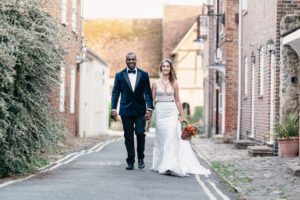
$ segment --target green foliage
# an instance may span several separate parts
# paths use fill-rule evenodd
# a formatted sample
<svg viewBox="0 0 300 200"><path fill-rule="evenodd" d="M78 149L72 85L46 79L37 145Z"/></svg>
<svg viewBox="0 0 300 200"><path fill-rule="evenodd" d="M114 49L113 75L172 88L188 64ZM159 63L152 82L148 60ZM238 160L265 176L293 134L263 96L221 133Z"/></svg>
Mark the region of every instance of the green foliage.
<svg viewBox="0 0 300 200"><path fill-rule="evenodd" d="M283 116L279 119L279 123L275 124L274 129L275 137L278 138L284 138L295 137L299 135L299 119L298 114L294 113L295 114L291 114Z"/></svg>
<svg viewBox="0 0 300 200"><path fill-rule="evenodd" d="M198 123L202 118L203 120L203 107L197 106L196 108L195 106L195 111L193 116L191 120L193 120L190 122L194 123Z"/></svg>
<svg viewBox="0 0 300 200"><path fill-rule="evenodd" d="M44 6L37 0L1 0L0 3L0 177L23 174L30 170L30 166L35 163L38 152L46 150L58 141L63 130L63 125L57 118L56 111L49 101L53 89L57 87L59 70L63 62L60 45L62 36L54 19L45 11Z"/></svg>

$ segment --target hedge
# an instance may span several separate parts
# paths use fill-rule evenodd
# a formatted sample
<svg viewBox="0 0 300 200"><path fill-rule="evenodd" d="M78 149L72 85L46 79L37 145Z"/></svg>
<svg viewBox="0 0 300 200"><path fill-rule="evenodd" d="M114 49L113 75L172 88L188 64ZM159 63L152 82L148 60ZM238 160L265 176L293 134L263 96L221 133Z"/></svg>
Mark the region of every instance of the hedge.
<svg viewBox="0 0 300 200"><path fill-rule="evenodd" d="M47 13L44 5L38 0L1 0L0 3L0 177L23 174L31 170L31 166L39 153L53 147L59 139L63 130L63 125L56 114L56 110L50 101L54 94L52 90L57 87L60 68L63 62L61 43L64 37L57 24L51 15Z"/></svg>

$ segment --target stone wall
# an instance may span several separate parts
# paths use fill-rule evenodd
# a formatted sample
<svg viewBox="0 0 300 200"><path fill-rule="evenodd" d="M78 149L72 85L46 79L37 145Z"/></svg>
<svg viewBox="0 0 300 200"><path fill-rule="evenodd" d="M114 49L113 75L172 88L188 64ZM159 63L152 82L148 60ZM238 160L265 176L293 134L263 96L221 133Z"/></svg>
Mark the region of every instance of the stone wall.
<svg viewBox="0 0 300 200"><path fill-rule="evenodd" d="M284 116L293 113L298 113L298 106L299 108L298 99L298 75L299 59L297 54L290 46L286 45L281 47L280 73L280 113L279 111L280 116Z"/></svg>

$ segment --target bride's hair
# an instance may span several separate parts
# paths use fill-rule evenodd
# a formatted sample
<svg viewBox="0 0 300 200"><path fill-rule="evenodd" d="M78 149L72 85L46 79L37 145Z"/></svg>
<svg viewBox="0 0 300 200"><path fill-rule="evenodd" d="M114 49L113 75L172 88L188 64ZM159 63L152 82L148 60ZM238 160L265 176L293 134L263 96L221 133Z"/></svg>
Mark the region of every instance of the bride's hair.
<svg viewBox="0 0 300 200"><path fill-rule="evenodd" d="M173 62L169 59L166 58L162 60L160 64L160 72L162 72L162 69L163 63L167 62L168 64L169 62L170 67L169 80L172 86L174 86L174 84L177 79L176 73L174 68L173 66Z"/></svg>

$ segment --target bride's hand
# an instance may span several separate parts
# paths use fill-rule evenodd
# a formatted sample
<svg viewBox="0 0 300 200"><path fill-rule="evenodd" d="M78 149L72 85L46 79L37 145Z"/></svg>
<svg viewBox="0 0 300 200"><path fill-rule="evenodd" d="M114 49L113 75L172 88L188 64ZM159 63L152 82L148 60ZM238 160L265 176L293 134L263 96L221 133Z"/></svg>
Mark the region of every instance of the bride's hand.
<svg viewBox="0 0 300 200"><path fill-rule="evenodd" d="M185 121L187 122L187 119L183 116L179 116L179 120L181 123Z"/></svg>

